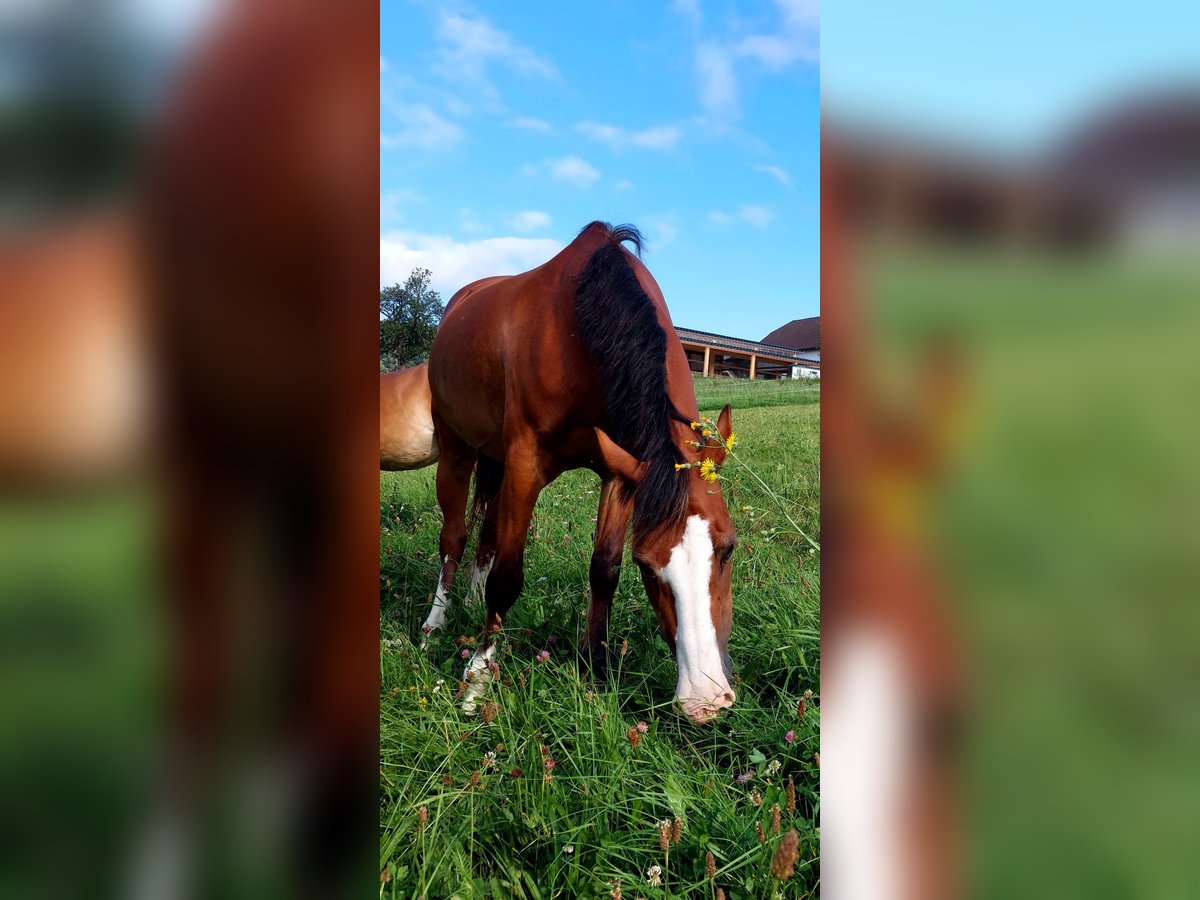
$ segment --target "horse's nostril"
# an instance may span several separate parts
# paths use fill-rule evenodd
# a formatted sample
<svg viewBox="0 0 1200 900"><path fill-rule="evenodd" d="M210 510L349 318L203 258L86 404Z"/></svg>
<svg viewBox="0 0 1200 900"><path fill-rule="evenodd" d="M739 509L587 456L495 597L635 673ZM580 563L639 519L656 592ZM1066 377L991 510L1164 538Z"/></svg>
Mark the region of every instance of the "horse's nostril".
<svg viewBox="0 0 1200 900"><path fill-rule="evenodd" d="M725 692L723 696L726 702L731 705L736 701L736 694L731 690Z"/></svg>

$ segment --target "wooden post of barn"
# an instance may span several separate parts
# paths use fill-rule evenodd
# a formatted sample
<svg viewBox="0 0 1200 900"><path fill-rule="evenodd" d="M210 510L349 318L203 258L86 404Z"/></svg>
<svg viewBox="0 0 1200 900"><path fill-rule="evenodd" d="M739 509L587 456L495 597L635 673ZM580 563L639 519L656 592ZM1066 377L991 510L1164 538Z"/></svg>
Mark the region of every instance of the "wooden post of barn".
<svg viewBox="0 0 1200 900"><path fill-rule="evenodd" d="M755 354L751 354L750 359L749 378L751 381L755 380L756 374L756 364L757 358Z"/></svg>
<svg viewBox="0 0 1200 900"><path fill-rule="evenodd" d="M704 349L703 376L707 378L710 374L710 347L706 345Z"/></svg>

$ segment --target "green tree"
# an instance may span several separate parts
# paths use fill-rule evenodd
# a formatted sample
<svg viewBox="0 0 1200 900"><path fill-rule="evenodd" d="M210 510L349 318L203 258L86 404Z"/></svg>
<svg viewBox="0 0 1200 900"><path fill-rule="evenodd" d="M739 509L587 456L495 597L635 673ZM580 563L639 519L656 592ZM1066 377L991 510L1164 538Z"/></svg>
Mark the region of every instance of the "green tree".
<svg viewBox="0 0 1200 900"><path fill-rule="evenodd" d="M428 359L434 336L445 308L438 292L430 288L431 271L419 267L414 269L403 285L395 284L380 291L380 371L389 371L418 364Z"/></svg>

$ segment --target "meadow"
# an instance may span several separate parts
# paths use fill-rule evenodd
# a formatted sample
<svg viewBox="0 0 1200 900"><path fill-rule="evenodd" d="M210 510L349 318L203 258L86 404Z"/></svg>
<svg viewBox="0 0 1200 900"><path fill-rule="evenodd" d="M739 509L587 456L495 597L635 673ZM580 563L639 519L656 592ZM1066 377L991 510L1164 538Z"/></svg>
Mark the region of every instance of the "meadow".
<svg viewBox="0 0 1200 900"><path fill-rule="evenodd" d="M465 660L482 627L482 605L456 589L447 627L421 651L417 642L436 582L440 515L435 500L434 469L381 475L380 897L446 898L654 897L801 898L816 895L819 878L819 552L790 528L788 517L819 545L819 384L698 380L700 411L714 418L725 401L733 403L738 458L725 466L722 487L741 541L733 561L734 625L730 645L738 702L712 725L694 726L672 708L677 665L657 629L637 571L627 552L609 626L614 668L608 681L578 669L575 650L584 625L588 571L599 481L590 471L568 472L545 490L538 502L526 555L526 586L501 635L501 682L492 684L480 714L465 717L455 699ZM786 875L785 856L794 856L794 873ZM768 485L773 497L749 474L750 469Z"/></svg>

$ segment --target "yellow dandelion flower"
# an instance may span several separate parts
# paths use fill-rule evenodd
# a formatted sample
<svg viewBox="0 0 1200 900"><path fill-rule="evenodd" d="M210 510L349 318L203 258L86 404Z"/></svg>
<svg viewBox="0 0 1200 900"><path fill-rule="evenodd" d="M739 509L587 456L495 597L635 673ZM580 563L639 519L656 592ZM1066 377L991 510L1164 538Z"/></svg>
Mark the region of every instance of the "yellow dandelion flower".
<svg viewBox="0 0 1200 900"><path fill-rule="evenodd" d="M728 438L725 443L728 449L732 449L737 442L737 437L735 432L731 432Z"/></svg>
<svg viewBox="0 0 1200 900"><path fill-rule="evenodd" d="M712 431L708 428L703 428L701 434L705 437L709 437L712 435Z"/></svg>
<svg viewBox="0 0 1200 900"><path fill-rule="evenodd" d="M702 478L711 483L716 481L718 476L717 471L717 467L715 463L712 459L705 459L701 462L700 469L700 473Z"/></svg>
<svg viewBox="0 0 1200 900"><path fill-rule="evenodd" d="M700 423L693 421L689 423L692 429L697 429L700 425Z"/></svg>
<svg viewBox="0 0 1200 900"><path fill-rule="evenodd" d="M678 463L674 465L675 470L679 470L689 468L689 464Z"/></svg>
<svg viewBox="0 0 1200 900"><path fill-rule="evenodd" d="M428 704L428 700L426 696L421 696L418 701L418 705L422 707L426 706Z"/></svg>

